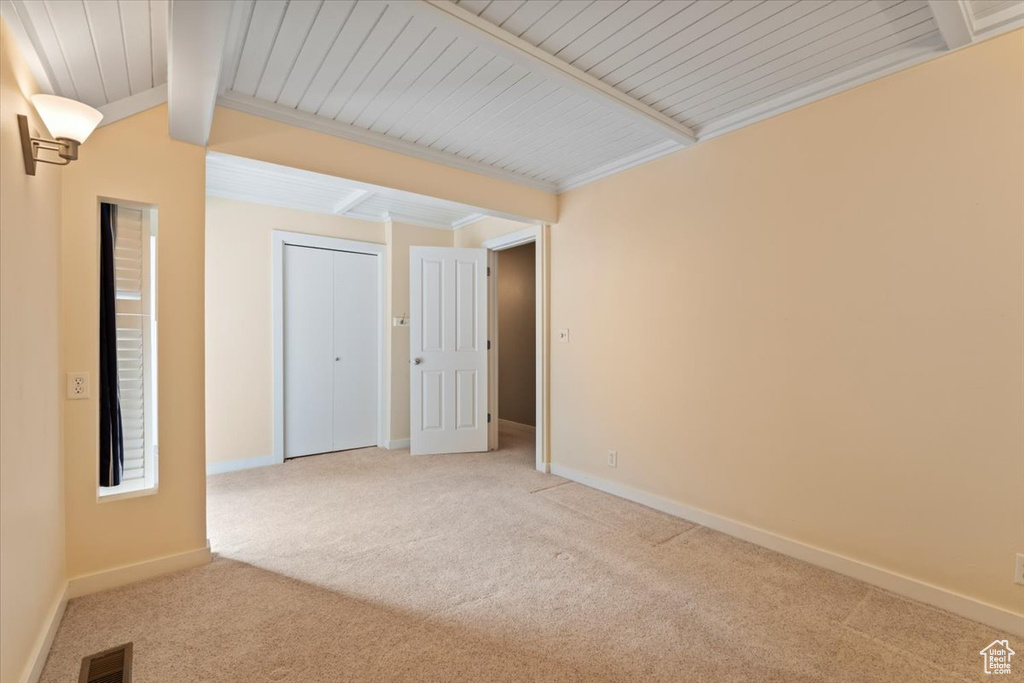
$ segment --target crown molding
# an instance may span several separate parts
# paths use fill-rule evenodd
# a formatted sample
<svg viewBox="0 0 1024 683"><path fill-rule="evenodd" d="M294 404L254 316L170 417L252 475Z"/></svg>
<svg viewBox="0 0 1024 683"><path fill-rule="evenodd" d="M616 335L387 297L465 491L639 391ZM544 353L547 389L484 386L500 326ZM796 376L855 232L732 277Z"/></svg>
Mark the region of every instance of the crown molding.
<svg viewBox="0 0 1024 683"><path fill-rule="evenodd" d="M598 167L593 170L571 176L557 186L560 194L565 192L619 173L635 166L641 165L685 148L682 144L672 141L664 141Z"/></svg>
<svg viewBox="0 0 1024 683"><path fill-rule="evenodd" d="M452 230L457 230L466 227L482 220L488 217L486 214L480 213L478 214L473 214L463 219L454 222L451 226Z"/></svg>
<svg viewBox="0 0 1024 683"><path fill-rule="evenodd" d="M99 111L104 115L98 127L105 126L167 102L167 85L164 84L99 107Z"/></svg>
<svg viewBox="0 0 1024 683"><path fill-rule="evenodd" d="M852 89L856 87L946 54L943 48L924 52L918 48L910 47L867 63L855 69L842 72L830 78L784 94L759 105L716 120L699 130L700 140L705 141L803 106Z"/></svg>

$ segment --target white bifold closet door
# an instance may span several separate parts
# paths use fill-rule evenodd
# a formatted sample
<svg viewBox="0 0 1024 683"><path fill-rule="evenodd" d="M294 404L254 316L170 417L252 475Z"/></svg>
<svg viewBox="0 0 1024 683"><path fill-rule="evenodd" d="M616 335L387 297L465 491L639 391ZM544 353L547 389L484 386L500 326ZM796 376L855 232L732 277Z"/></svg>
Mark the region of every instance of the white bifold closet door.
<svg viewBox="0 0 1024 683"><path fill-rule="evenodd" d="M378 420L378 256L299 246L285 245L283 258L284 408L284 456L293 457L376 445Z"/></svg>

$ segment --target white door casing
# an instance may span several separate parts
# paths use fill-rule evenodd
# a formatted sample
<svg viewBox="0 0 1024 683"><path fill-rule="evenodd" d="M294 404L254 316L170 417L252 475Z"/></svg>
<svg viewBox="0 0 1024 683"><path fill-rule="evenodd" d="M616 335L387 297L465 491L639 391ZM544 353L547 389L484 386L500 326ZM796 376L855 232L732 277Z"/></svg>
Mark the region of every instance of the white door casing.
<svg viewBox="0 0 1024 683"><path fill-rule="evenodd" d="M488 419L487 412L488 378L487 324L488 302L486 250L442 247L410 247L410 449L412 454L426 454L486 451L488 446Z"/></svg>
<svg viewBox="0 0 1024 683"><path fill-rule="evenodd" d="M548 362L549 344L548 249L548 226L541 224L484 241L482 246L488 250L489 263L493 268L489 282L491 308L489 312L489 331L492 341L490 362L489 409L493 416L490 433L489 445L492 450L498 448L498 364L500 357L500 344L498 339L497 282L498 273L496 252L532 242L536 245L535 267L536 361L536 424L535 431L536 469L547 474L549 470L549 414L547 409L550 376Z"/></svg>

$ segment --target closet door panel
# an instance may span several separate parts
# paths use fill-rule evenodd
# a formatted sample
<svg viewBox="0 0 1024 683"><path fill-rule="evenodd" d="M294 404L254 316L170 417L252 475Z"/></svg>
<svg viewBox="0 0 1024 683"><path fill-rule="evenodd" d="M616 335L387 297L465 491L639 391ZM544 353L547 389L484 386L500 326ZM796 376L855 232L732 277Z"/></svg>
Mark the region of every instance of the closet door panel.
<svg viewBox="0 0 1024 683"><path fill-rule="evenodd" d="M334 451L334 422L333 337L334 252L290 245L284 248L283 270L284 402L284 454L285 458Z"/></svg>
<svg viewBox="0 0 1024 683"><path fill-rule="evenodd" d="M334 394L333 415L334 451L376 445L379 402L378 354L380 329L379 320L377 258L373 255L344 252L333 252L333 336L334 340L333 371Z"/></svg>

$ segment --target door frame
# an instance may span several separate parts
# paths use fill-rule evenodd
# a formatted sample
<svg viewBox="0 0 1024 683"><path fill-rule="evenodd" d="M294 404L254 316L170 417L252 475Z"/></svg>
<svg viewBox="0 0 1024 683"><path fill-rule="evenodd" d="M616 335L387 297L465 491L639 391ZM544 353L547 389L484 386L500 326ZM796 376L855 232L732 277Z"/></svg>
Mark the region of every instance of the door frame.
<svg viewBox="0 0 1024 683"><path fill-rule="evenodd" d="M298 246L371 255L376 257L378 281L377 294L378 302L377 351L378 402L377 411L377 447L385 447L383 424L385 415L385 401L389 393L386 389L385 365L386 319L387 264L385 245L274 229L272 233L272 322L273 332L272 343L273 365L273 440L274 446L273 463L284 463L284 298L283 265L284 247L289 246Z"/></svg>
<svg viewBox="0 0 1024 683"><path fill-rule="evenodd" d="M498 355L500 351L498 340L498 298L497 289L498 267L498 252L530 243L535 243L535 308L536 328L535 357L536 389L536 470L547 474L550 470L550 459L549 366L550 335L549 330L549 224L540 224L484 241L482 245L488 252L488 264L491 275L488 279L488 332L492 350L488 360L488 409L492 416L488 438L490 450L496 448L498 435Z"/></svg>

